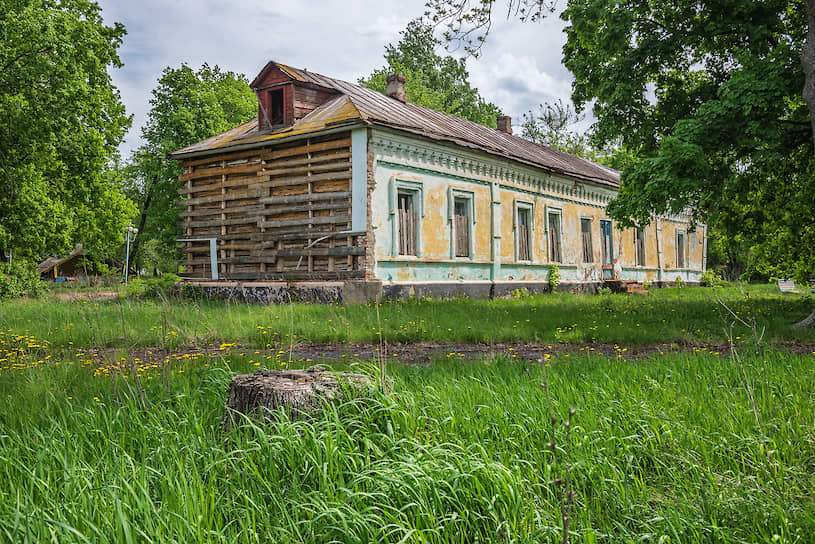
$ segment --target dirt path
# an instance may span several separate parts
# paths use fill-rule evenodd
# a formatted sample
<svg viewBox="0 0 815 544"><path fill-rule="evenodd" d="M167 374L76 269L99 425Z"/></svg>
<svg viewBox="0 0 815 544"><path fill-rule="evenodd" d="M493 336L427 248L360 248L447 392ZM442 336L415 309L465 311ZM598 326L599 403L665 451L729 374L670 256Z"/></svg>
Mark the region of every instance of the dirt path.
<svg viewBox="0 0 815 544"><path fill-rule="evenodd" d="M91 300L96 301L109 300L117 298L120 294L116 291L59 291L54 293L60 300L65 301Z"/></svg>
<svg viewBox="0 0 815 544"><path fill-rule="evenodd" d="M554 357L562 355L591 353L611 357L630 359L640 359L656 355L675 353L708 353L727 357L730 347L726 344L688 344L666 343L628 346L612 344L556 344L500 343L491 344L445 343L388 344L384 345L387 359L411 364L426 364L437 358L452 357L466 359L490 358L495 356L531 360L545 359L547 355ZM146 361L160 361L169 356L176 359L185 354L215 356L233 354L243 354L250 356L256 353L274 353L278 359L288 359L290 350L291 360L314 363L350 360L370 361L379 356L380 346L376 344L360 343L334 344L311 344L302 343L291 346L277 346L269 352L259 348L238 345L224 349L213 346L198 348L183 347L173 350L164 350L156 348L85 350L85 353L96 353L100 360L108 359L110 354L127 352L130 358ZM789 342L774 345L779 348L803 355L815 354L815 344Z"/></svg>

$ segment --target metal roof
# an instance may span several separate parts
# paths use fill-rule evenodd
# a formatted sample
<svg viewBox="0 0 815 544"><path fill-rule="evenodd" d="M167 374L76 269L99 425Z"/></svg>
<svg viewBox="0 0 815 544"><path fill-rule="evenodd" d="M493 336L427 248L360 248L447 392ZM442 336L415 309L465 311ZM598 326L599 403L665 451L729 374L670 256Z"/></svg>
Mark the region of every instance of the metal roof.
<svg viewBox="0 0 815 544"><path fill-rule="evenodd" d="M619 172L584 159L466 120L411 103L404 103L366 87L273 62L266 66L277 67L296 81L313 84L338 91L341 95L331 99L289 127L272 132L259 133L256 119L227 132L174 152L170 156L180 159L189 154L204 154L236 147L252 146L296 135L319 131L345 125L364 124L385 127L476 150L516 161L554 173L562 174L616 188L619 184Z"/></svg>

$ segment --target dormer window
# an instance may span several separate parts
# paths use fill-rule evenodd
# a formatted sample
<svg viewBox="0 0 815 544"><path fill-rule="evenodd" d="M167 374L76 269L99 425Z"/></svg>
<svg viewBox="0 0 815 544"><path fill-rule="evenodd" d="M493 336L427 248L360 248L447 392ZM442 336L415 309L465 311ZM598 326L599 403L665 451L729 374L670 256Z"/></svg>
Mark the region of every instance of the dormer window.
<svg viewBox="0 0 815 544"><path fill-rule="evenodd" d="M341 94L339 90L319 85L311 81L312 76L306 72L288 67L284 70L274 62L269 62L252 82L250 86L256 94L258 101L258 128L259 132L276 131L290 127L336 95Z"/></svg>
<svg viewBox="0 0 815 544"><path fill-rule="evenodd" d="M269 90L269 122L271 126L278 126L284 124L284 89Z"/></svg>

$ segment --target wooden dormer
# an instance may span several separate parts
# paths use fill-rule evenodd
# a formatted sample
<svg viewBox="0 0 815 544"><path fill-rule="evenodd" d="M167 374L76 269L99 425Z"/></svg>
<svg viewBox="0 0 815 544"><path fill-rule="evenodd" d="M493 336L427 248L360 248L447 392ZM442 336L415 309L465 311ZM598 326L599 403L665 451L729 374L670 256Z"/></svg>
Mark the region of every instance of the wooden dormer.
<svg viewBox="0 0 815 544"><path fill-rule="evenodd" d="M290 126L339 93L336 89L323 86L307 79L308 73L302 74L300 70L284 68L274 62L269 62L252 82L250 86L254 91L258 99L258 130L262 132L279 130Z"/></svg>

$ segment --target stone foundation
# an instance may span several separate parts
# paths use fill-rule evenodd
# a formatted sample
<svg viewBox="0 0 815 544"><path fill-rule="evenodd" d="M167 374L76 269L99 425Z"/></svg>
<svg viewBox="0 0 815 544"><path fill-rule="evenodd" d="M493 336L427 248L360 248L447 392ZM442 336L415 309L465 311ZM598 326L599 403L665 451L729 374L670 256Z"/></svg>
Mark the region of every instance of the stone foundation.
<svg viewBox="0 0 815 544"><path fill-rule="evenodd" d="M286 304L292 302L362 304L384 299L395 300L414 297L419 298L427 297L437 299L466 298L507 298L517 294L529 295L549 292L549 284L545 281L509 281L495 282L483 281L461 282L434 282L384 283L379 280L350 280L333 282L238 282L231 281L213 282L187 282L192 287L200 290L203 295L210 298L240 301L259 304ZM556 292L582 293L595 294L604 282L562 282L556 288ZM653 282L650 287L657 288L673 286L675 282ZM685 286L696 286L699 282L686 282Z"/></svg>

